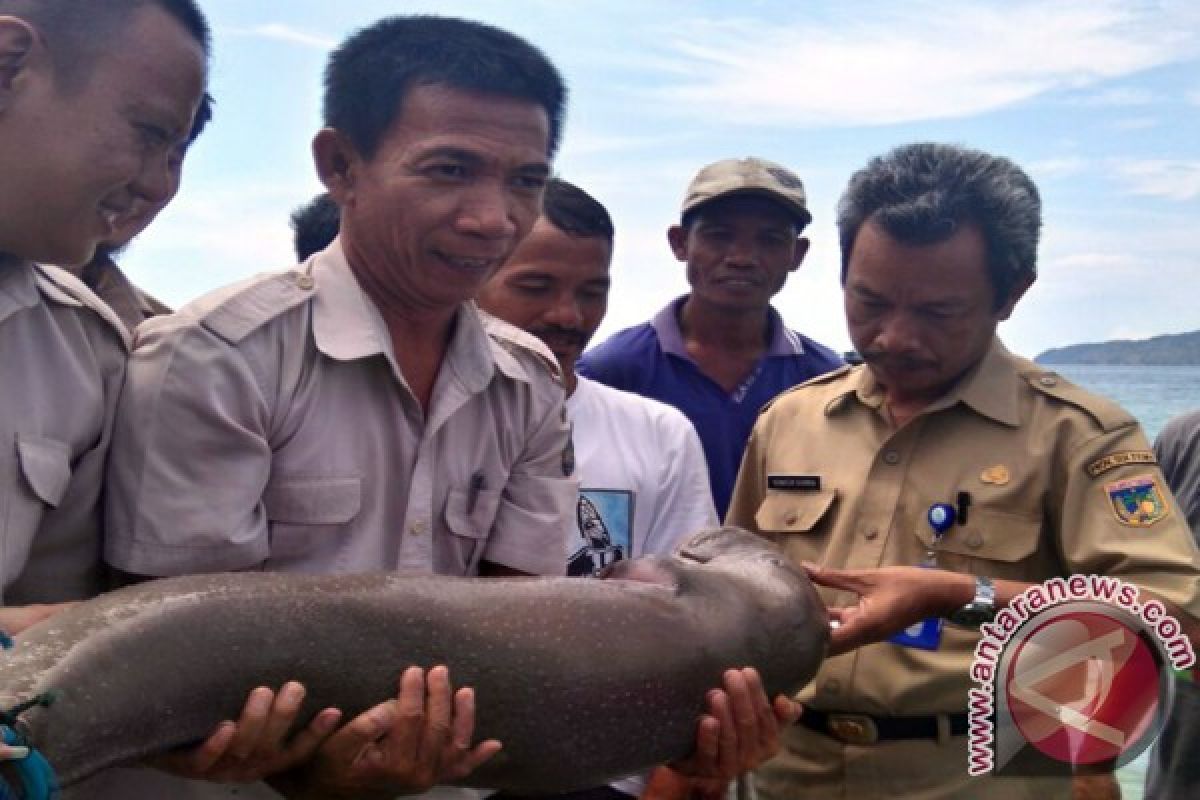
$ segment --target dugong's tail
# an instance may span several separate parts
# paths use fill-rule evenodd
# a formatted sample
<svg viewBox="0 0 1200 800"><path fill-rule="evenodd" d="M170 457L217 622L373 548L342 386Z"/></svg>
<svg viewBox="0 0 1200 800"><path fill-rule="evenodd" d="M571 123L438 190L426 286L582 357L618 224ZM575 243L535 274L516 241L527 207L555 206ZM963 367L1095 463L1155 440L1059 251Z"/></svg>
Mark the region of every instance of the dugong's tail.
<svg viewBox="0 0 1200 800"><path fill-rule="evenodd" d="M8 752L0 757L0 779L0 800L53 800L58 793L53 769L41 753L34 749L16 727L16 718L23 711L32 706L48 704L49 698L40 697L6 712L0 712L0 742L8 748Z"/></svg>

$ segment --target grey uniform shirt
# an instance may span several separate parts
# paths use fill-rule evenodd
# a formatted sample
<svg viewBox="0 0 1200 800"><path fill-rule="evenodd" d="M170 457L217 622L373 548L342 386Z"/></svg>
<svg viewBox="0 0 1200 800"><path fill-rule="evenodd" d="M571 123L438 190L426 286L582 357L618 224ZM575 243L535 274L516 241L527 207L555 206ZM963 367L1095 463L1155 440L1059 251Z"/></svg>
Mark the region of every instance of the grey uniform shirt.
<svg viewBox="0 0 1200 800"><path fill-rule="evenodd" d="M552 357L537 340L464 304L433 390L428 414L423 413L395 364L389 333L380 314L359 287L337 241L296 270L261 276L202 298L174 315L150 319L140 327L117 417L109 472L106 558L120 570L154 576L251 568L312 573L396 570L453 575L475 575L482 559L531 573L560 574L564 571L562 533L573 513L576 491L561 389Z"/></svg>
<svg viewBox="0 0 1200 800"><path fill-rule="evenodd" d="M3 604L11 606L82 599L97 593L101 589L100 495L117 396L120 389L128 345L123 326L113 313L79 281L60 269L35 265L0 256L0 441L0 568Z"/></svg>

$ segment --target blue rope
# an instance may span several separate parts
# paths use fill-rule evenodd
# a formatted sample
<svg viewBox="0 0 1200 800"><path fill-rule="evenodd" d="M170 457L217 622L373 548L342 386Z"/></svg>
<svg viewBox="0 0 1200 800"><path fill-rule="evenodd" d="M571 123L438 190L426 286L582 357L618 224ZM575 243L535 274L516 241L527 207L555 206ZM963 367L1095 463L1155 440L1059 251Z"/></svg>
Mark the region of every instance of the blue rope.
<svg viewBox="0 0 1200 800"><path fill-rule="evenodd" d="M29 754L23 758L7 762L16 772L22 784L22 792L18 794L0 777L0 800L52 800L58 795L57 782L52 768L46 759L36 749L29 747ZM24 737L14 728L5 725L0 727L0 736L5 744L13 746L30 746ZM31 703L38 705L48 705L50 700ZM7 714L19 713L11 711Z"/></svg>

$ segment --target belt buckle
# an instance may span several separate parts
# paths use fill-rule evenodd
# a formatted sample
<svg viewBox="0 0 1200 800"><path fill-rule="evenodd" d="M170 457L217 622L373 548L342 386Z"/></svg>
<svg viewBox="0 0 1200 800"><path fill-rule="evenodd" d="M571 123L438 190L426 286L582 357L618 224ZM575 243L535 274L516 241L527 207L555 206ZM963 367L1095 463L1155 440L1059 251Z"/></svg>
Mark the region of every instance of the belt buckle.
<svg viewBox="0 0 1200 800"><path fill-rule="evenodd" d="M831 713L828 717L826 726L830 735L846 744L859 745L868 745L877 743L879 739L879 732L874 720L870 716L858 714Z"/></svg>

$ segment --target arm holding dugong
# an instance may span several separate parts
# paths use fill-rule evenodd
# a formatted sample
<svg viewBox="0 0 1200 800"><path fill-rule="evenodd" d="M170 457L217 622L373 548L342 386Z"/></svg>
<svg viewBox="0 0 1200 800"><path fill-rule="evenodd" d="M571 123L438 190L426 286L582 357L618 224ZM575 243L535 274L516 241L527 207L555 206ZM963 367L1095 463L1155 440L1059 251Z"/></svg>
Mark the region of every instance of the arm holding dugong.
<svg viewBox="0 0 1200 800"><path fill-rule="evenodd" d="M708 696L708 714L701 718L697 729L696 752L686 760L658 768L653 771L639 800L690 800L694 798L723 798L731 780L759 766L779 751L781 729L795 722L801 714L800 705L781 694L769 703L757 671L751 667L738 670L727 670L723 677L724 689L711 691Z"/></svg>
<svg viewBox="0 0 1200 800"><path fill-rule="evenodd" d="M290 800L322 800L379 798L389 800L397 795L422 793L436 785L459 781L501 750L501 743L493 738L471 747L475 721L474 692L469 688L453 689L446 666L438 666L426 671L412 666L403 672L397 697L364 712L326 740L307 763L267 780L270 785Z"/></svg>
<svg viewBox="0 0 1200 800"><path fill-rule="evenodd" d="M166 753L147 760L149 765L188 779L232 783L250 783L292 768L311 759L319 746L333 733L342 717L340 710L331 708L323 709L299 733L289 736L305 696L305 688L295 681L285 684L277 693L266 687L259 687L251 691L237 721L227 720L219 724L209 738L196 747Z"/></svg>

